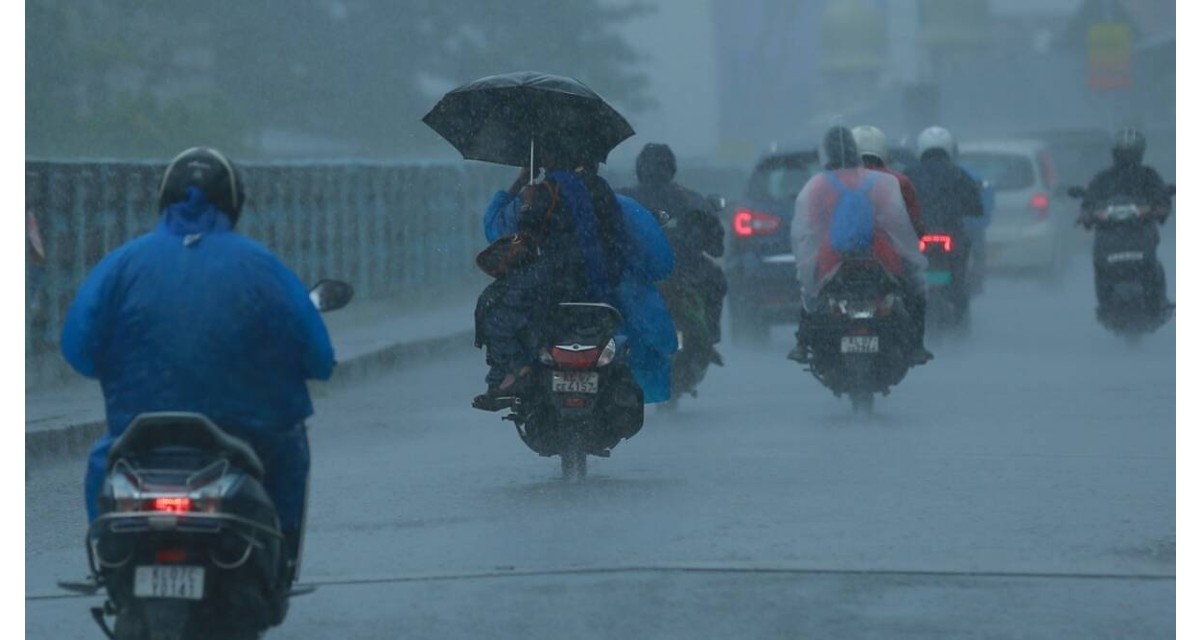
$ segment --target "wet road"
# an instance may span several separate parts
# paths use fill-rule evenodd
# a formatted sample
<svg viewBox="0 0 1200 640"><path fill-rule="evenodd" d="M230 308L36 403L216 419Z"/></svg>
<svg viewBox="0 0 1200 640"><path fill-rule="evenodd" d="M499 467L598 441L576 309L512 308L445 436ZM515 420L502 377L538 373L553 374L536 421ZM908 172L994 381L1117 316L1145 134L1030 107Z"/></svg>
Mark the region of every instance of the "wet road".
<svg viewBox="0 0 1200 640"><path fill-rule="evenodd" d="M712 371L698 398L670 416L650 409L645 429L606 460L591 459L591 478L581 487L559 483L557 459L538 458L519 441L511 424L467 406L482 384L482 354L469 350L317 401L312 433L314 463L310 525L302 580L324 584L315 594L295 601L290 616L269 638L690 638L791 637L1165 638L1174 636L1175 480L1175 324L1133 347L1106 333L1094 320L1090 273L1079 259L1061 286L995 279L975 305L972 335L964 344L932 344L937 360L911 373L868 421L852 418L848 400L837 400L798 366L785 360L790 328L778 327L770 350L723 349L728 366ZM26 596L55 593L54 580L83 574L80 462L33 470L26 488ZM33 600L26 602L27 638L100 637L85 613L89 599Z"/></svg>

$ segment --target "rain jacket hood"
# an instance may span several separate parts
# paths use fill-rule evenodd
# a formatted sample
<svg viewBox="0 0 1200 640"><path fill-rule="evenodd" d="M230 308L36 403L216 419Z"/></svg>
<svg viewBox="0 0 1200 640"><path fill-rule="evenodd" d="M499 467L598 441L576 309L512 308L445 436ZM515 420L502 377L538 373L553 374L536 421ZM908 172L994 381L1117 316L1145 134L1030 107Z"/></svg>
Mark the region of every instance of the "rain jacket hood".
<svg viewBox="0 0 1200 640"><path fill-rule="evenodd" d="M861 158L851 130L845 127L833 127L826 134L819 149L819 158L822 166L828 169L840 169L857 167L861 166Z"/></svg>
<svg viewBox="0 0 1200 640"><path fill-rule="evenodd" d="M95 483L102 479L104 453L138 413L157 411L198 412L220 425L266 435L291 431L313 411L305 379L328 379L334 368L333 350L326 328L300 280L261 245L231 230L230 219L196 190L184 201L166 207L156 230L133 240L106 256L84 280L66 316L61 342L63 356L80 374L99 379L105 397L108 432L94 448L88 488L89 511L94 518Z"/></svg>

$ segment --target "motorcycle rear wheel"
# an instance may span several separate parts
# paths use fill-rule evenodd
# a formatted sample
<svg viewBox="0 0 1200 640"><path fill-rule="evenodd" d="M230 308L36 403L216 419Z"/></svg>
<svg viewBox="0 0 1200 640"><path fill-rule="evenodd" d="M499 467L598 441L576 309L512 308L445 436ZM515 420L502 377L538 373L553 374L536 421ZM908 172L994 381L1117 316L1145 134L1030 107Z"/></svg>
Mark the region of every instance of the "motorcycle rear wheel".
<svg viewBox="0 0 1200 640"><path fill-rule="evenodd" d="M873 413L874 405L874 394L870 392L850 392L850 398L854 414L869 415Z"/></svg>
<svg viewBox="0 0 1200 640"><path fill-rule="evenodd" d="M560 455L562 477L567 482L579 482L585 479L587 474L587 453L583 446L581 434L576 430L572 430L568 436L563 450Z"/></svg>

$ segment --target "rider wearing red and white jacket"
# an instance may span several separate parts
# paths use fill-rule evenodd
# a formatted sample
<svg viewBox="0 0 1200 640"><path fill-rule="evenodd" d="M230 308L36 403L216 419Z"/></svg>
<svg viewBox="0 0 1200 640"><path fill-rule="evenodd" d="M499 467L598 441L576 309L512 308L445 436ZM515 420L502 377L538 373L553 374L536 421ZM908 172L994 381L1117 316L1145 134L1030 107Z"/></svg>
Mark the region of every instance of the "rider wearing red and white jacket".
<svg viewBox="0 0 1200 640"><path fill-rule="evenodd" d="M918 238L906 209L898 180L891 175L863 168L858 147L849 128L837 126L828 131L819 150L824 171L812 177L797 196L791 230L792 247L796 262L797 278L802 286L806 308L810 307L825 279L837 268L843 258L832 248L830 240L834 212L845 191L856 191L868 186L866 194L873 208L875 233L870 250L882 267L895 276L902 286L906 300L923 299L926 260L920 251ZM788 358L803 362L807 361L807 338L805 330L805 310L797 333L798 345ZM918 342L911 351L914 365L924 363L931 355Z"/></svg>

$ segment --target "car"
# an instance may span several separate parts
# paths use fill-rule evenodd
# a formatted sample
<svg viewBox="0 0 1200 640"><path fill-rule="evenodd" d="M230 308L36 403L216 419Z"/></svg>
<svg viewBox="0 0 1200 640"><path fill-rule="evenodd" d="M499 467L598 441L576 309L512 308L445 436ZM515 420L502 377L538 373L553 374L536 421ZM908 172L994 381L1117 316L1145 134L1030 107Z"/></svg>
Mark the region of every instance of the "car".
<svg viewBox="0 0 1200 640"><path fill-rule="evenodd" d="M1001 139L965 142L960 145L958 163L975 171L995 189L995 208L987 234L985 250L988 272L1037 273L1055 280L1061 274L1069 259L1072 206L1060 181L1048 146L1044 141L1033 139Z"/></svg>
<svg viewBox="0 0 1200 640"><path fill-rule="evenodd" d="M810 178L820 170L816 148L775 150L759 158L748 180L744 199L735 204L730 221L730 241L726 258L731 334L734 343L739 345L756 344L767 341L771 325L798 323L801 306L800 290L795 271L795 259L791 249L790 232L796 197Z"/></svg>

